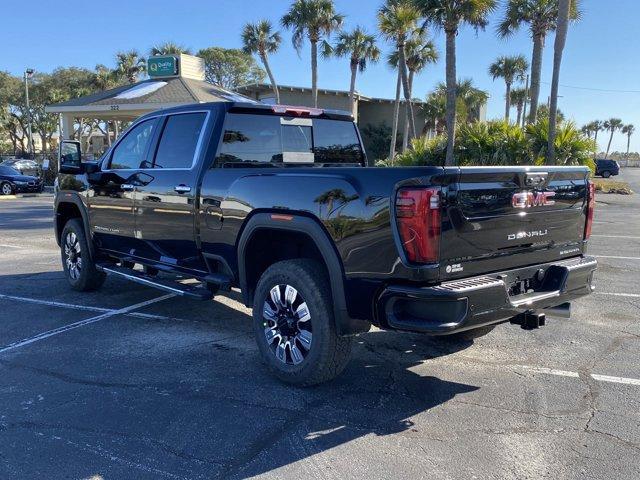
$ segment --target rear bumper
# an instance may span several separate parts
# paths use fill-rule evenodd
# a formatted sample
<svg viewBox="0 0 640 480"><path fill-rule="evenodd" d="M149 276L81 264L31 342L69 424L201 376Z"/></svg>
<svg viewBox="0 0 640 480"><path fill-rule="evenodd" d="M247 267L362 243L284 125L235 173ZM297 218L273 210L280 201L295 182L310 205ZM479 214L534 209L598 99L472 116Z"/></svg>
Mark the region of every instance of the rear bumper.
<svg viewBox="0 0 640 480"><path fill-rule="evenodd" d="M596 258L585 256L557 262L537 265L486 275L448 282L432 287L388 286L377 300L377 311L379 323L393 329L419 332L434 335L446 335L508 320L525 312L543 310L561 305L592 292L593 273L597 267ZM541 278L540 287L533 292L516 296L509 296L509 286L523 279L533 278L536 274Z"/></svg>

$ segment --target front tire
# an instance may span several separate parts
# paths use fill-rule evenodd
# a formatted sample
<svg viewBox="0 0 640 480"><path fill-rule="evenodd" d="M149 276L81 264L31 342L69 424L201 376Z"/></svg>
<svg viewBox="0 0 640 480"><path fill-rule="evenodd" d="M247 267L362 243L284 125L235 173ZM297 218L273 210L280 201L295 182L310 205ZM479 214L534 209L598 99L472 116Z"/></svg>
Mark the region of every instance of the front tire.
<svg viewBox="0 0 640 480"><path fill-rule="evenodd" d="M68 282L72 289L83 292L95 290L101 287L106 278L106 274L96 268L94 261L90 257L88 244L83 225L79 219L71 219L66 224L62 232L61 239L61 254L63 269Z"/></svg>
<svg viewBox="0 0 640 480"><path fill-rule="evenodd" d="M308 386L328 381L339 375L349 361L353 338L337 336L330 285L325 271L317 262L307 259L296 259L278 262L272 265L263 273L256 287L253 307L254 331L261 356L272 374L285 383L301 386Z"/></svg>
<svg viewBox="0 0 640 480"><path fill-rule="evenodd" d="M602 173L602 177L604 178L608 178L612 175L611 174L609 171L605 171Z"/></svg>
<svg viewBox="0 0 640 480"><path fill-rule="evenodd" d="M0 184L0 194L5 195L9 195L13 194L13 189L11 185L7 182L4 182Z"/></svg>

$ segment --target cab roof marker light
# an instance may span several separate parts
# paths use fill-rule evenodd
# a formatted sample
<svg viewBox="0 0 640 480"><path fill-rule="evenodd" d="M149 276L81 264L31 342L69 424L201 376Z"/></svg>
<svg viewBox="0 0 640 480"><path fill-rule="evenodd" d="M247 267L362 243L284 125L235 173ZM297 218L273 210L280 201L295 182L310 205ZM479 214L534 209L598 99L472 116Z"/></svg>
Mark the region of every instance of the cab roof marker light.
<svg viewBox="0 0 640 480"><path fill-rule="evenodd" d="M310 116L319 116L323 114L325 110L318 108L309 108L292 106L284 105L275 105L271 107L275 113L284 114L289 114L299 116L307 115Z"/></svg>

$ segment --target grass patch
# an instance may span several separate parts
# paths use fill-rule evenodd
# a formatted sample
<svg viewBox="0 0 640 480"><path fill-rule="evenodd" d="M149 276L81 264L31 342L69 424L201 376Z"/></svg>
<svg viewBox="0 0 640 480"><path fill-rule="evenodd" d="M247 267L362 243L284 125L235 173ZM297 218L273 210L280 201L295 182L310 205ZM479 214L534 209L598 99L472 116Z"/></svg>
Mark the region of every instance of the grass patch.
<svg viewBox="0 0 640 480"><path fill-rule="evenodd" d="M616 194L629 195L633 194L629 184L625 182L617 181L608 179L598 178L591 178L596 187L596 191L603 193L609 193Z"/></svg>

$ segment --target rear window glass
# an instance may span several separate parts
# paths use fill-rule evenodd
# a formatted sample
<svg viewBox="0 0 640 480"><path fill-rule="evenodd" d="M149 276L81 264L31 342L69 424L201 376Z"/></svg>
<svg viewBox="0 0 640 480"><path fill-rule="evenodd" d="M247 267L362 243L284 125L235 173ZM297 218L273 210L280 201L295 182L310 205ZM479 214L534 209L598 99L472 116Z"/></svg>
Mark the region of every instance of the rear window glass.
<svg viewBox="0 0 640 480"><path fill-rule="evenodd" d="M343 122L325 119L317 119L313 121L314 137L314 145L315 161L322 163L359 163L362 159L362 152L359 139L354 125L349 122Z"/></svg>
<svg viewBox="0 0 640 480"><path fill-rule="evenodd" d="M189 113L169 116L166 121L155 157L154 168L189 168L192 166L197 145L201 132L206 114L204 113Z"/></svg>
<svg viewBox="0 0 640 480"><path fill-rule="evenodd" d="M5 166L0 166L0 174L5 175L19 175L19 172L15 169L11 167Z"/></svg>
<svg viewBox="0 0 640 480"><path fill-rule="evenodd" d="M227 115L225 122L222 142L214 165L223 167L234 166L245 166L271 164L358 164L362 162L363 155L355 125L351 122L326 119L292 118L272 115L232 114Z"/></svg>

